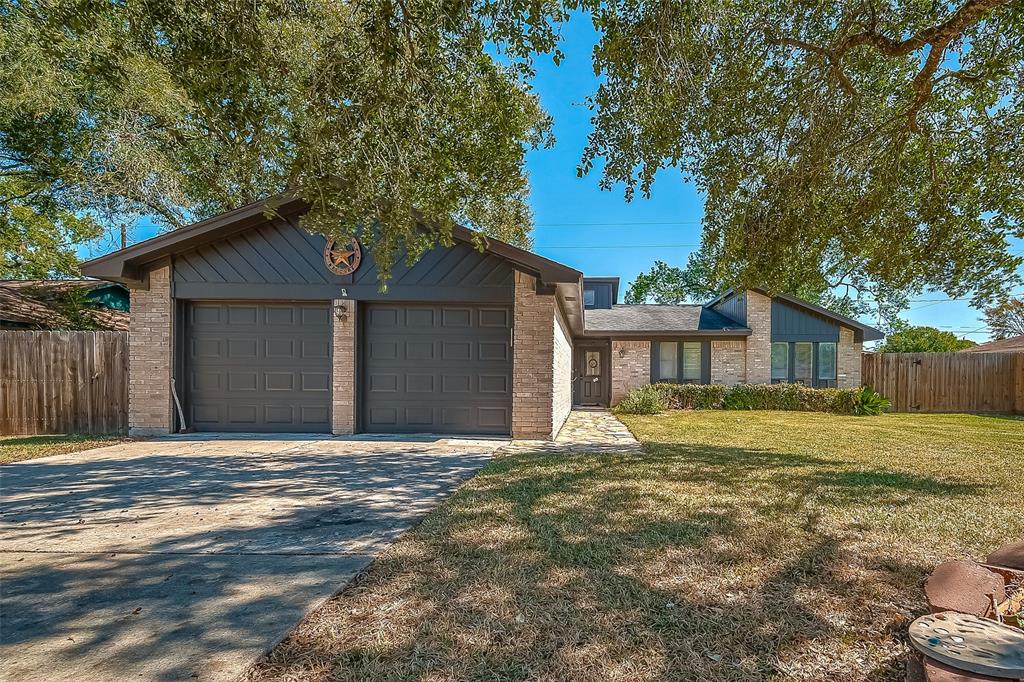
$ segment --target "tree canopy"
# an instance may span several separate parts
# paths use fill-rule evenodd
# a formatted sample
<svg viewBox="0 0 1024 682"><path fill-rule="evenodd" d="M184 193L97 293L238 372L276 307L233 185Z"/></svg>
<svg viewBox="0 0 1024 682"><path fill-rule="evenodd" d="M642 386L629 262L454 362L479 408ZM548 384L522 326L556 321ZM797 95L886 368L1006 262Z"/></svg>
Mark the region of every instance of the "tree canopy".
<svg viewBox="0 0 1024 682"><path fill-rule="evenodd" d="M74 276L78 274L77 246L100 236L102 227L90 216L80 216L65 208L44 190L34 187L24 179L15 177L0 177L0 279L46 279Z"/></svg>
<svg viewBox="0 0 1024 682"><path fill-rule="evenodd" d="M976 343L967 339L957 337L952 333L928 326L917 326L906 325L887 336L884 344L878 348L878 352L899 353L928 352L956 352L976 345Z"/></svg>
<svg viewBox="0 0 1024 682"><path fill-rule="evenodd" d="M303 220L310 230L340 237L351 236L358 226L378 222L372 247L384 272L403 247L416 252L447 235L457 219L512 242L527 246L531 223L524 166L525 148L548 142L550 122L527 85L529 54L554 47L548 26L529 27L530 1L503 3L499 14L486 2L346 2L335 0L201 3L167 0L141 3L19 2L0 0L0 174L24 177L65 211L84 212L102 206L111 211L154 215L170 228L285 191L301 195L312 207ZM487 51L489 43L501 47L501 60Z"/></svg>
<svg viewBox="0 0 1024 682"><path fill-rule="evenodd" d="M912 292L928 286L986 304L1017 280L1021 257L1010 252L1007 237L1024 237L1024 91L1024 5L1008 0L844 0L828 3L793 0L658 2L615 0L404 0L190 3L180 0L110 3L0 1L0 173L25 177L59 207L77 216L91 210L152 214L171 227L286 190L297 193L312 205L303 222L314 231L345 238L359 225L378 224L371 245L386 276L390 262L407 246L415 256L458 221L524 246L531 226L524 150L551 142L551 123L530 87L533 58L557 52L560 26L574 9L588 13L601 34L593 58L600 85L590 100L594 124L578 172L599 172L601 187L649 194L659 168L678 166L706 196L702 256L718 282L783 290L793 282L824 292L838 285Z"/></svg>
<svg viewBox="0 0 1024 682"><path fill-rule="evenodd" d="M822 290L840 285L914 292L930 286L956 297L969 296L980 306L1019 280L1020 255L1012 253L1007 237L1024 237L1024 23L1024 4L999 0L928 2L917 0L806 2L789 0L697 0L693 2L604 3L595 21L604 32L595 54L595 67L605 78L593 99L594 127L581 169L603 159L602 184L650 193L659 168L679 165L706 195L702 253L723 281L783 291L793 281Z"/></svg>

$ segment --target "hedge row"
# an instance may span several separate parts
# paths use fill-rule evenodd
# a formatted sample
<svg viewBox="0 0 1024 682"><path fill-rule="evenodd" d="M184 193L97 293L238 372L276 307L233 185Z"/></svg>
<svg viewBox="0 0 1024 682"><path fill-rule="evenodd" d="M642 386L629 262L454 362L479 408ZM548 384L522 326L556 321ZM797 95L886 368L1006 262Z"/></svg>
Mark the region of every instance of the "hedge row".
<svg viewBox="0 0 1024 682"><path fill-rule="evenodd" d="M772 410L805 411L866 415L879 414L889 407L890 403L869 387L854 389L813 388L798 384L740 384L730 387L722 385L682 384L659 383L630 391L616 407L616 411L625 414L656 414L667 409L685 409Z"/></svg>

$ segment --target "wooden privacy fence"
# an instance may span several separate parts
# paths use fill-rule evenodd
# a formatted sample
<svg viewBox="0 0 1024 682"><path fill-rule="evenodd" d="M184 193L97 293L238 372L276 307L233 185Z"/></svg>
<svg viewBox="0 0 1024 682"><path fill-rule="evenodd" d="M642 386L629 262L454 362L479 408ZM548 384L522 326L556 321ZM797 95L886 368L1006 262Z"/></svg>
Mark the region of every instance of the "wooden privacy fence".
<svg viewBox="0 0 1024 682"><path fill-rule="evenodd" d="M1024 412L1024 353L864 353L862 361L862 381L893 402L892 410L898 412Z"/></svg>
<svg viewBox="0 0 1024 682"><path fill-rule="evenodd" d="M94 433L114 433L127 431L128 381L128 332L40 331L0 331L0 435L23 434Z"/></svg>

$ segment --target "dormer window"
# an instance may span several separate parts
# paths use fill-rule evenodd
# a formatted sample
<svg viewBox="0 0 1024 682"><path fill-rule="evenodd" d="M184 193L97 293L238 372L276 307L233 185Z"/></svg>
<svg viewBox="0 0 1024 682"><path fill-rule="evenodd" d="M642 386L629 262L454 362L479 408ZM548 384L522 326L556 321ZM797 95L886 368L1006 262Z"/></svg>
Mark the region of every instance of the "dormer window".
<svg viewBox="0 0 1024 682"><path fill-rule="evenodd" d="M596 303L596 293L594 289L589 288L584 290L583 295L583 299L584 307L588 309L595 307Z"/></svg>

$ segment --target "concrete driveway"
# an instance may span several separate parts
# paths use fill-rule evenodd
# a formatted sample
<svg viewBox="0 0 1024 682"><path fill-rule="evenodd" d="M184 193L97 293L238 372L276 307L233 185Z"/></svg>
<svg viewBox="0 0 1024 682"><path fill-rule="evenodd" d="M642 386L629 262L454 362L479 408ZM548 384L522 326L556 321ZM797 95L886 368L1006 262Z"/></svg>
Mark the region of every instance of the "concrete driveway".
<svg viewBox="0 0 1024 682"><path fill-rule="evenodd" d="M287 633L303 615L339 589L382 550L486 462L502 441L446 439L347 439L295 437L272 440L173 438L131 443L0 467L0 678L8 680L225 680L237 678L255 659Z"/></svg>

